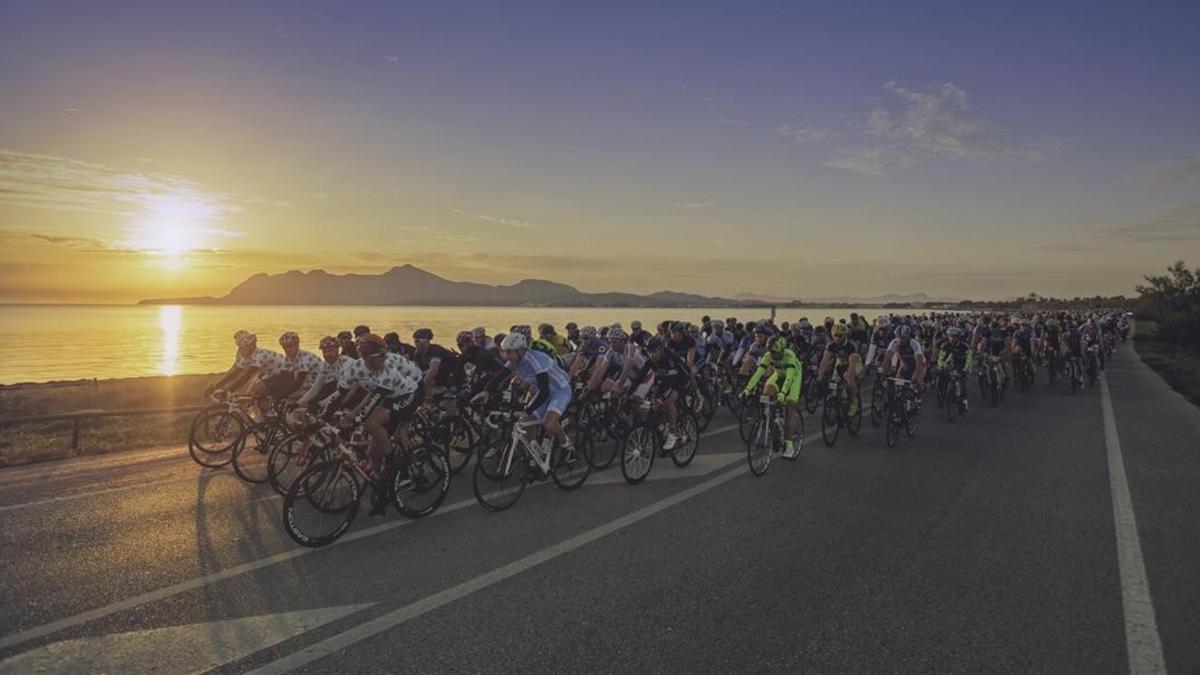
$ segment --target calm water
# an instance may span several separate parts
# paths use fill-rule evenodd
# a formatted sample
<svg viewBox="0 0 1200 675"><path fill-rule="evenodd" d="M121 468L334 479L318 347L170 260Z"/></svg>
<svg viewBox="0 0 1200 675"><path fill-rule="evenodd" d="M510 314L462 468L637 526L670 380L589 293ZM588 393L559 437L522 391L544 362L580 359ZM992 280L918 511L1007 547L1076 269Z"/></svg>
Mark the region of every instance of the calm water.
<svg viewBox="0 0 1200 675"><path fill-rule="evenodd" d="M620 322L628 329L631 320L641 320L648 327L666 318L696 321L705 314L715 317L736 316L743 320L762 318L768 310L718 308L660 309L534 308L262 306L233 307L188 306L0 306L0 384L87 378L105 378L221 372L231 364L234 354L233 333L242 327L258 334L260 345L277 348L277 336L289 329L300 333L303 348L316 352L318 338L364 323L380 334L395 330L407 340L414 330L425 325L435 332L435 341L451 347L458 331L483 325L492 333L506 331L512 324L549 322L560 328L567 322L598 325ZM803 313L809 320L849 315L849 309L804 308ZM802 314L797 309L780 312L778 320L797 320ZM863 312L871 318L882 312L868 309Z"/></svg>

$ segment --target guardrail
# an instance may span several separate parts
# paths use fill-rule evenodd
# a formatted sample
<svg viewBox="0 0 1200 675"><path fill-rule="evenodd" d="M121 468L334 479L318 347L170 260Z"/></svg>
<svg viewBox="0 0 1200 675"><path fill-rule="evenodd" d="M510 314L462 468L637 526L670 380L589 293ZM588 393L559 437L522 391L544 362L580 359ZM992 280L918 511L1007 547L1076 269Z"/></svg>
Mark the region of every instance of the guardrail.
<svg viewBox="0 0 1200 675"><path fill-rule="evenodd" d="M65 413L0 418L0 428L26 423L65 421L72 421L71 457L78 455L81 425L84 420L120 417L142 416L196 412L205 409L208 405L198 405L169 408L132 409L124 410L84 410Z"/></svg>

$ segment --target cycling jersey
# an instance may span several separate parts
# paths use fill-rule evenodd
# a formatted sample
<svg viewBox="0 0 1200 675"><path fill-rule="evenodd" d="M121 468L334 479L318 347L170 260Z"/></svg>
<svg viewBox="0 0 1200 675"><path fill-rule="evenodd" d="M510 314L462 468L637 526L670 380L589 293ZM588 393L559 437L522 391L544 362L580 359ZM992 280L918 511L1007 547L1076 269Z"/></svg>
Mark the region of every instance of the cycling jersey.
<svg viewBox="0 0 1200 675"><path fill-rule="evenodd" d="M423 352L415 354L414 362L423 372L427 372L435 361L439 363L438 369L435 379L435 385L439 387L461 383L463 376L462 361L459 356L439 345L431 343Z"/></svg>
<svg viewBox="0 0 1200 675"><path fill-rule="evenodd" d="M563 363L558 351L552 343L540 338L534 338L530 343L529 350L542 353L551 358L558 367L563 368Z"/></svg>
<svg viewBox="0 0 1200 675"><path fill-rule="evenodd" d="M775 385L779 396L792 403L799 401L803 376L803 366L801 361L791 349L785 349L778 358L769 350L761 360L758 367L747 383L743 393L748 394L752 392L769 367L774 369L770 382Z"/></svg>
<svg viewBox="0 0 1200 675"><path fill-rule="evenodd" d="M966 344L961 340L952 345L949 341L942 343L939 351L937 364L939 368L945 368L948 363L951 369L961 372L964 368L969 370L973 365L973 353Z"/></svg>
<svg viewBox="0 0 1200 675"><path fill-rule="evenodd" d="M322 360L322 367L313 379L309 389L297 402L303 405L323 399L337 389L349 389L353 383L348 377L349 370L357 360L344 355L340 355L332 362Z"/></svg>
<svg viewBox="0 0 1200 675"><path fill-rule="evenodd" d="M910 374L914 372L917 364L918 357L922 357L924 352L921 344L918 339L912 338L908 339L906 344L904 339L897 337L892 340L887 350L896 354L896 358L903 367L903 371ZM893 366L898 364L893 361Z"/></svg>
<svg viewBox="0 0 1200 675"><path fill-rule="evenodd" d="M235 358L234 367L241 369L258 368L259 379L266 379L289 370L287 359L283 354L262 348L257 348L250 356L244 356L239 352Z"/></svg>
<svg viewBox="0 0 1200 675"><path fill-rule="evenodd" d="M657 360L648 357L633 379L633 383L644 383L649 375L653 373L655 386L661 393L670 390L674 390L682 394L689 380L686 363L678 354L668 349L663 349L663 355Z"/></svg>
<svg viewBox="0 0 1200 675"><path fill-rule="evenodd" d="M388 353L381 368L374 371L370 370L360 358L348 367L345 377L348 381L368 389L380 391L389 398L405 398L414 393L420 386L422 379L422 372L413 362L398 354Z"/></svg>
<svg viewBox="0 0 1200 675"><path fill-rule="evenodd" d="M510 362L505 362L505 367L517 378L537 388L536 395L526 408L526 412L542 419L550 411L562 414L570 403L572 390L568 374L559 366L554 358L542 352L529 349L515 365Z"/></svg>
<svg viewBox="0 0 1200 675"><path fill-rule="evenodd" d="M833 355L838 362L843 362L849 359L850 356L856 353L854 346L849 340L841 343L835 340L830 340L827 345L825 351Z"/></svg>

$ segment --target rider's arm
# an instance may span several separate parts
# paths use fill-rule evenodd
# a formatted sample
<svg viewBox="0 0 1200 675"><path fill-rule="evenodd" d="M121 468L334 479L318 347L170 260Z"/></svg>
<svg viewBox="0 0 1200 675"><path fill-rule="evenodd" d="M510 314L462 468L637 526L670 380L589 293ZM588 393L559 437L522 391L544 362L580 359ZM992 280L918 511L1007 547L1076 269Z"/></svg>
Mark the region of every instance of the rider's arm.
<svg viewBox="0 0 1200 675"><path fill-rule="evenodd" d="M536 374L536 394L527 406L524 412L527 414L531 414L550 398L549 372L540 372Z"/></svg>
<svg viewBox="0 0 1200 675"><path fill-rule="evenodd" d="M310 377L311 383L305 392L297 399L297 403L302 406L308 405L314 400L324 386L326 377L322 376ZM299 391L304 389L302 385Z"/></svg>
<svg viewBox="0 0 1200 675"><path fill-rule="evenodd" d="M760 361L760 364L751 376L743 390L743 395L748 395L753 392L756 386L765 373L766 369L766 365Z"/></svg>

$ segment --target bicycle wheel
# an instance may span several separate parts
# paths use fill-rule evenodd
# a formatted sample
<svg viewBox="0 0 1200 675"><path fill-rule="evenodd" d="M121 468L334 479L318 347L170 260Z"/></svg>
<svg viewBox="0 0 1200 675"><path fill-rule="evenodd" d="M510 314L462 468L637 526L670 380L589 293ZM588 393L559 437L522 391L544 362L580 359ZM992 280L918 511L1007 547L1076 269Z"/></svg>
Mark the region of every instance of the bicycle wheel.
<svg viewBox="0 0 1200 675"><path fill-rule="evenodd" d="M907 436L911 438L915 436L918 430L920 405L918 399L913 399L912 404L912 408L906 415L904 428Z"/></svg>
<svg viewBox="0 0 1200 675"><path fill-rule="evenodd" d="M288 434L288 430L276 421L268 420L255 423L245 428L239 442L235 444L232 453L232 465L236 474L247 483L258 484L265 482L269 479L269 456L275 445Z"/></svg>
<svg viewBox="0 0 1200 675"><path fill-rule="evenodd" d="M289 489L284 499L283 520L285 531L298 544L308 547L321 547L334 542L348 530L357 515L362 489L355 474L342 461L329 461L310 467L300 475Z"/></svg>
<svg viewBox="0 0 1200 675"><path fill-rule="evenodd" d="M999 406L1001 395L1001 388L997 379L993 379L990 390L991 403L994 408Z"/></svg>
<svg viewBox="0 0 1200 675"><path fill-rule="evenodd" d="M446 456L451 473L456 475L468 464L478 442L478 438L472 428L460 417L449 417L439 421L430 435L432 447L443 452Z"/></svg>
<svg viewBox="0 0 1200 675"><path fill-rule="evenodd" d="M560 446L555 450L558 454L558 458L551 470L551 478L559 488L565 491L575 490L582 486L590 474L592 468L587 455L582 449L576 446L570 457L564 456L565 450Z"/></svg>
<svg viewBox="0 0 1200 675"><path fill-rule="evenodd" d="M827 447L832 447L836 443L841 427L841 407L839 398L831 395L826 397L822 418L822 432L823 440Z"/></svg>
<svg viewBox="0 0 1200 675"><path fill-rule="evenodd" d="M405 516L412 519L424 517L434 512L443 502L448 492L452 470L446 457L439 451L432 452L422 447L409 450L410 461L407 470L398 470L393 473L392 490L394 503L398 511Z"/></svg>
<svg viewBox="0 0 1200 675"><path fill-rule="evenodd" d="M651 471L655 459L662 444L655 429L646 424L640 424L629 432L622 446L621 465L622 473L627 482L631 484L638 484L644 481Z"/></svg>
<svg viewBox="0 0 1200 675"><path fill-rule="evenodd" d="M231 462L234 449L247 425L246 420L230 412L224 406L214 406L200 412L192 423L189 435L188 446L190 455L199 465L210 468L221 467Z"/></svg>
<svg viewBox="0 0 1200 675"><path fill-rule="evenodd" d="M750 440L746 442L748 464L751 472L756 476L763 476L767 471L772 458L774 441L771 437L773 422L765 416L759 416L754 424Z"/></svg>
<svg viewBox="0 0 1200 675"><path fill-rule="evenodd" d="M751 437L751 432L756 420L760 413L760 407L757 401L750 401L748 400L743 402L738 413L739 430L739 434L743 442L748 442Z"/></svg>
<svg viewBox="0 0 1200 675"><path fill-rule="evenodd" d="M873 427L878 427L884 419L886 415L887 401L887 391L883 381L882 376L877 376L872 387L870 413L871 422Z"/></svg>
<svg viewBox="0 0 1200 675"><path fill-rule="evenodd" d="M856 413L852 416L847 416L845 420L845 426L848 433L851 437L856 437L861 429L863 413L863 408L861 400L861 395L857 390L855 394L857 405Z"/></svg>
<svg viewBox="0 0 1200 675"><path fill-rule="evenodd" d="M697 417L688 411L680 415L679 424L680 432L683 437L680 442L673 450L671 455L673 463L678 467L687 467L694 458L698 449L699 437L701 431Z"/></svg>
<svg viewBox="0 0 1200 675"><path fill-rule="evenodd" d="M804 406L806 411L810 414L815 414L821 402L821 392L818 387L819 380L815 377L810 376L806 381L804 385Z"/></svg>
<svg viewBox="0 0 1200 675"><path fill-rule="evenodd" d="M894 448L901 432L901 428L904 424L900 412L893 409L894 403L889 402L889 407L885 434L887 447Z"/></svg>
<svg viewBox="0 0 1200 675"><path fill-rule="evenodd" d="M267 466L268 481L274 490L281 495L286 495L289 487L295 479L309 463L302 460L305 449L306 439L295 433L289 435L274 445L268 455Z"/></svg>
<svg viewBox="0 0 1200 675"><path fill-rule="evenodd" d="M945 406L947 419L948 422L953 422L957 416L959 407L961 404L961 397L957 383L952 383L947 389Z"/></svg>
<svg viewBox="0 0 1200 675"><path fill-rule="evenodd" d="M510 440L507 445L482 448L476 463L473 481L473 488L476 499L487 510L497 512L509 508L519 500L529 480L529 461L522 447L516 445Z"/></svg>

